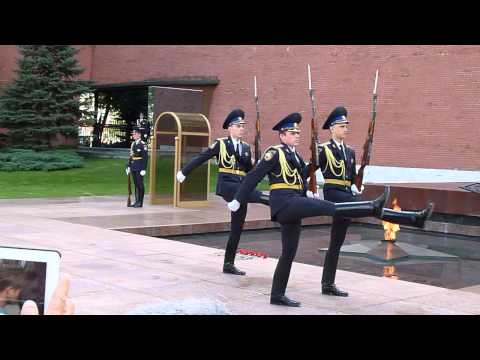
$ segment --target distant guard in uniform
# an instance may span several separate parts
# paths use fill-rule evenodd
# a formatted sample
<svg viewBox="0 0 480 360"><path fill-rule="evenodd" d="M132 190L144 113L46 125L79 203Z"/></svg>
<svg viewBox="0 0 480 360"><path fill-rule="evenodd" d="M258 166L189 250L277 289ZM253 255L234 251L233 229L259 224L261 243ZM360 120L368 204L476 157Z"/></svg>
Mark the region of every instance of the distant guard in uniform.
<svg viewBox="0 0 480 360"><path fill-rule="evenodd" d="M143 207L143 202L145 190L144 189L144 176L146 175L146 171L148 162L148 151L147 144L141 139L142 135L141 129L137 127L133 129L133 135L134 141L131 145L130 155L126 170L127 176L131 171L134 182L135 188L135 203L131 206L136 208Z"/></svg>
<svg viewBox="0 0 480 360"><path fill-rule="evenodd" d="M381 216L383 207L389 196L389 190L387 186L384 193L373 201L357 202L338 204L327 201L314 199L310 191L311 197L307 197L307 179L309 167L303 160L296 150L300 140L300 130L298 125L301 121L301 115L295 112L286 117L273 127L273 130L279 131L280 144L268 148L255 168L246 176L234 198L228 205L229 209L235 213L248 199L248 195L263 178L268 174L270 186L270 198L271 220L279 222L281 226L282 250L273 278L270 302L272 304L296 307L301 303L288 298L285 294L291 268L297 250L301 229L301 222L303 218L323 215L332 216L336 214L348 217L354 217Z"/></svg>
<svg viewBox="0 0 480 360"><path fill-rule="evenodd" d="M140 113L140 117L137 121L138 123L138 127L141 131L141 139L147 144L148 144L150 137L151 130L151 126L147 119L144 119L143 114L144 113Z"/></svg>
<svg viewBox="0 0 480 360"><path fill-rule="evenodd" d="M243 110L239 109L235 109L226 118L222 128L228 130L229 136L217 139L209 148L194 158L177 173L177 180L182 183L190 172L194 169L210 159L216 157L219 169L216 188L216 194L220 196L227 202L231 201L233 197L247 173L253 168L252 156L249 144L241 140L245 130L245 114ZM226 248L223 269L224 273L239 275L245 275L245 271L240 271L234 264L235 258L247 211L247 203L261 203L269 206L269 197L252 188L245 202L237 212L231 214L231 228L229 237Z"/></svg>
<svg viewBox="0 0 480 360"><path fill-rule="evenodd" d="M364 185L359 190L354 183L357 175L356 166L355 151L344 143L348 130L347 109L341 106L333 110L323 125L323 129L329 129L331 133L331 140L317 146L318 152L317 159L325 181L323 189L324 199L335 203L356 202L363 191ZM350 218L338 215L333 218L331 230L331 237L329 247L325 257L322 280L322 294L338 296L348 296L347 292L339 290L334 283L340 249L344 242L347 230L350 223ZM395 211L387 208L383 209L381 219L392 223L408 225L420 228L424 227L425 222L430 216L433 210L433 203L429 203L425 210L419 212Z"/></svg>

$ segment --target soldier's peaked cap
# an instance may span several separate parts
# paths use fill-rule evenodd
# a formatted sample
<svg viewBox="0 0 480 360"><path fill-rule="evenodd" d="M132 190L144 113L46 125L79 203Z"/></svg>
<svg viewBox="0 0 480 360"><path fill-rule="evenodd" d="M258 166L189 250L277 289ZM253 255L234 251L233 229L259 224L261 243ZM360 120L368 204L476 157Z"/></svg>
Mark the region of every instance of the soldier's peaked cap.
<svg viewBox="0 0 480 360"><path fill-rule="evenodd" d="M347 119L347 110L344 106L339 106L334 109L330 114L326 120L323 126L323 129L328 129L332 126L338 124L343 124L343 123L347 124L349 123Z"/></svg>
<svg viewBox="0 0 480 360"><path fill-rule="evenodd" d="M290 114L275 125L271 130L282 131L280 132L287 131L300 132L298 125L301 121L301 114L296 112L291 114Z"/></svg>
<svg viewBox="0 0 480 360"><path fill-rule="evenodd" d="M230 112L230 113L225 120L223 124L223 129L228 129L228 127L234 124L240 124L245 123L244 118L245 118L245 114L243 110L239 109L234 109L234 110Z"/></svg>

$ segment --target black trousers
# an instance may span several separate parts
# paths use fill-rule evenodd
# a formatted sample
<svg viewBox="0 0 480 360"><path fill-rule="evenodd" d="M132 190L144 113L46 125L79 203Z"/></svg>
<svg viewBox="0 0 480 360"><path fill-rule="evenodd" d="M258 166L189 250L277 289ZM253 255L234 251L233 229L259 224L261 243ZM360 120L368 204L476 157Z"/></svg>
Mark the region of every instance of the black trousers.
<svg viewBox="0 0 480 360"><path fill-rule="evenodd" d="M330 238L330 243L325 258L322 279L322 284L330 285L334 284L340 249L344 242L348 228L352 219L339 216L334 216L332 222ZM344 191L340 189L331 188L329 189L324 189L324 199L338 203L360 201L360 197L356 197L350 191Z"/></svg>
<svg viewBox="0 0 480 360"><path fill-rule="evenodd" d="M248 196L248 202L241 204L240 208L235 212L231 212L231 228L228 241L226 247L224 263L234 263L236 253L243 228L247 212L248 203L261 203L267 205L269 205L268 195L263 195L259 190L255 190ZM230 197L223 197L226 202L229 202L233 199Z"/></svg>
<svg viewBox="0 0 480 360"><path fill-rule="evenodd" d="M132 171L132 175L134 183L135 189L135 199L136 199L135 203L142 204L143 204L144 192L145 194L144 185L144 177L140 175L140 171Z"/></svg>
<svg viewBox="0 0 480 360"><path fill-rule="evenodd" d="M302 196L290 197L288 200L288 205L277 213L277 220L281 225L282 253L279 259L274 273L271 292L272 297L285 295L292 264L298 247L301 230L301 221L303 218L323 215L333 216L335 210L335 206L332 202L307 198Z"/></svg>

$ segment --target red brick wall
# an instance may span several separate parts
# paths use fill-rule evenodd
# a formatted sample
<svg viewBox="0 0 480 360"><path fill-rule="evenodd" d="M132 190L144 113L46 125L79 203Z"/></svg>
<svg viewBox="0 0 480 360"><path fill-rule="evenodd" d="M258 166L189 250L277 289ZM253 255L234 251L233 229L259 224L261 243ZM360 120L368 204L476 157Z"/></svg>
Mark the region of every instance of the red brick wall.
<svg viewBox="0 0 480 360"><path fill-rule="evenodd" d="M145 80L163 77L188 76L217 76L221 81L214 91L210 116L214 137L223 136L221 124L229 110L238 106L246 110L248 125L247 140L252 142L254 134L255 106L253 100L253 75L257 76L262 122L263 147L277 142L277 134L270 130L272 125L289 113L296 111L302 113L304 120L301 125L305 142L300 149L305 158L310 158L307 153L311 110L307 90L306 64L310 62L318 106L319 129L330 111L337 105L345 105L349 111L351 130L348 142L356 149L360 159L371 113L371 97L375 68L381 69L378 88L377 121L372 161L374 165L480 170L480 46L291 46L285 45L263 46L110 46L98 45L93 47L85 46L80 60L97 83L110 83ZM321 141L328 138L328 131L320 131Z"/></svg>
<svg viewBox="0 0 480 360"><path fill-rule="evenodd" d="M2 92L2 88L9 82L13 79L14 74L14 70L16 67L16 63L17 51L15 45L0 45L0 93Z"/></svg>

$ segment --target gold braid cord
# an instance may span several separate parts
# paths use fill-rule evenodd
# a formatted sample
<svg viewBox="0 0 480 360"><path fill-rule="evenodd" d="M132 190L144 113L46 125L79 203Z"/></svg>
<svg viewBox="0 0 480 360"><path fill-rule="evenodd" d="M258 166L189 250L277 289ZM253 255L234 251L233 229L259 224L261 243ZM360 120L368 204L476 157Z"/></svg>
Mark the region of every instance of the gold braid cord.
<svg viewBox="0 0 480 360"><path fill-rule="evenodd" d="M338 177L343 177L341 178L345 179L345 163L343 159L339 161L334 156L332 151L325 145L324 148L326 156L327 162L327 163L324 170L322 171L325 172L327 168L328 166L333 174ZM336 169L341 171L338 174L335 170Z"/></svg>
<svg viewBox="0 0 480 360"><path fill-rule="evenodd" d="M273 174L277 177L283 176L282 177L283 179L286 184L291 185L297 184L297 179L299 184L303 184L303 180L299 174L297 169L292 169L289 165L287 160L286 159L283 149L279 148L277 148L279 155L279 161L281 168L281 172L278 174ZM293 181L288 181L288 178L293 178Z"/></svg>
<svg viewBox="0 0 480 360"><path fill-rule="evenodd" d="M233 155L229 156L224 141L220 140L219 139L220 145L220 157L219 161L225 169L234 169L236 161L235 156Z"/></svg>

